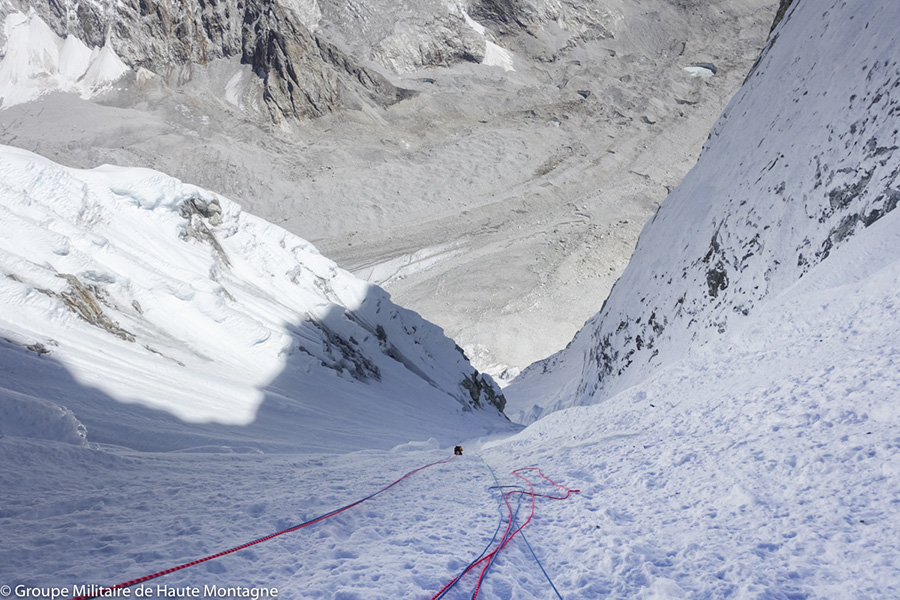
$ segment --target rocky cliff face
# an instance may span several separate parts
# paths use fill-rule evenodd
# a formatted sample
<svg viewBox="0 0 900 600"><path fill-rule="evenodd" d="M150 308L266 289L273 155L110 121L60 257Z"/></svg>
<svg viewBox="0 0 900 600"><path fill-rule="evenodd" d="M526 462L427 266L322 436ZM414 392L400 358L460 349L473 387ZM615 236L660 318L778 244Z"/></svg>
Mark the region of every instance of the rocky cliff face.
<svg viewBox="0 0 900 600"><path fill-rule="evenodd" d="M586 3L569 0L476 0L469 9L474 19L490 24L504 34L513 35L524 33L537 38L553 34L553 32L562 33L564 38L571 38L564 44L569 47L574 39L585 41L613 36L612 28L623 18L623 14L605 2Z"/></svg>
<svg viewBox="0 0 900 600"><path fill-rule="evenodd" d="M508 391L526 421L547 408L596 402L639 381L656 368L680 360L691 346L718 336L767 299L786 290L837 247L896 208L900 197L900 135L899 63L896 57L897 32L888 24L900 18L900 8L890 5L850 6L840 2L794 2L750 76L716 124L698 163L643 230L632 260L601 311L589 321L565 351L532 367ZM524 388L545 375L555 382L540 387L553 398L544 404ZM532 399L540 406L528 417Z"/></svg>
<svg viewBox="0 0 900 600"><path fill-rule="evenodd" d="M447 66L460 62L481 62L485 55L485 37L467 21L462 3L433 0L408 0L402 1L366 0L338 1L324 0L319 3L323 15L318 25L323 36L349 49L353 55L374 63L395 74L407 73L423 67Z"/></svg>
<svg viewBox="0 0 900 600"><path fill-rule="evenodd" d="M621 15L602 6L542 1L485 0L468 7L463 2L386 2L379 0L344 2L305 0L262 0L251 2L220 0L198 3L181 0L125 0L114 4L93 0L74 2L54 0L5 0L2 12L34 10L62 39L71 34L90 47L109 45L128 67L150 71L176 85L192 78L194 69L219 59L238 58L263 81L263 100L273 121L320 116L347 106L358 108L362 103L388 107L413 93L395 86L384 73L403 74L425 67L448 66L461 62L484 62L489 44L506 35L511 40L523 33L531 47L538 43L538 55L553 55L577 41L612 37L610 27ZM490 27L486 28L470 18L469 10Z"/></svg>
<svg viewBox="0 0 900 600"><path fill-rule="evenodd" d="M190 78L192 69L217 59L239 57L242 63L250 65L264 83L263 98L272 119L277 122L287 119L321 116L347 105L369 102L384 106L402 100L409 93L394 86L378 71L360 64L310 30L315 24L314 11L295 3L264 0L257 2L239 2L235 0L216 0L200 3L177 0L124 0L113 5L92 1L73 3L44 0L23 4L13 0L8 5L27 13L31 7L61 38L71 34L90 46L101 47L108 43L131 69L146 69L163 77L171 83L179 83Z"/></svg>

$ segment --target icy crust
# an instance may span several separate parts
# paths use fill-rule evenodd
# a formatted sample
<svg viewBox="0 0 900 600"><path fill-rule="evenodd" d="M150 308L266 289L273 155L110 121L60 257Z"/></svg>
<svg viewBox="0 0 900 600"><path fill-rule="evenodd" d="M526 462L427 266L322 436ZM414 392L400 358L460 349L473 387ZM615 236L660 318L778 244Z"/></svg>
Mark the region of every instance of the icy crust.
<svg viewBox="0 0 900 600"><path fill-rule="evenodd" d="M422 404L424 414L433 402L454 413L485 409L499 419L504 400L494 381L474 370L454 343L437 327L391 302L387 293L344 272L305 241L245 212L226 198L151 170L106 166L86 171L65 168L29 152L3 146L0 151L0 330L11 343L64 364L80 383L100 389L114 398L168 413L187 423L251 424L276 377L291 384L280 384L279 398L312 406L349 395L351 405L335 410L332 418L356 419L351 402Z"/></svg>
<svg viewBox="0 0 900 600"><path fill-rule="evenodd" d="M900 5L857 5L838 3L826 10L814 3L799 3L787 14L751 75L717 123L699 161L643 231L631 262L600 312L588 322L565 351L531 368L506 392L525 421L548 409L600 400L642 380L655 369L680 358L689 346L722 335L735 318L752 313L762 300L787 288L841 245L897 207L900 194L897 116L900 112L898 38L894 24L900 17ZM552 390L551 397L542 399L530 390ZM555 382L534 383L548 372Z"/></svg>

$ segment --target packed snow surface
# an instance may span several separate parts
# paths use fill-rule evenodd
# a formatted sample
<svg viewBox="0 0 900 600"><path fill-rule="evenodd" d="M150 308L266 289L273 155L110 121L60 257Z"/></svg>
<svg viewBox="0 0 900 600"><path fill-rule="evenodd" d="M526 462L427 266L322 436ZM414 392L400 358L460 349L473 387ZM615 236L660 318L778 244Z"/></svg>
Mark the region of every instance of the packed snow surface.
<svg viewBox="0 0 900 600"><path fill-rule="evenodd" d="M518 435L481 452L483 458L501 472L516 464L538 464L583 491L576 502L560 505L541 542L554 549L553 567L568 574L555 582L573 598L771 598L886 599L900 596L900 410L898 406L900 345L900 215L895 211L853 239L783 294L766 302L756 315L741 319L726 336L695 348L685 359L655 372L649 379L597 405L567 409L544 417Z"/></svg>

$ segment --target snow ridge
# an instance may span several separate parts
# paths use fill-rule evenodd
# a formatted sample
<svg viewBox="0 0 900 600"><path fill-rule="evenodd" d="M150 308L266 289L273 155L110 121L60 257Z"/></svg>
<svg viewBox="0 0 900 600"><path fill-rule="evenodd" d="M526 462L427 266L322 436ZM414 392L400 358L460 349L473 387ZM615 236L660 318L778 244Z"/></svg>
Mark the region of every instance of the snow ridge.
<svg viewBox="0 0 900 600"><path fill-rule="evenodd" d="M312 407L343 396L346 405L328 416L356 419L351 406L399 397L383 417L421 405L421 421L428 422L434 406L461 422L478 420L476 413L502 424L503 395L489 377L479 374L442 330L392 303L385 292L340 270L306 241L246 213L228 199L151 170L102 167L87 171L68 169L25 151L0 147L0 211L3 234L0 243L1 336L14 345L61 362L84 385L95 387L113 398L175 416L183 422L246 426L255 422L272 385L293 373L277 392L281 403ZM92 433L92 422L101 430L116 430L116 415L93 414L90 406L68 405ZM19 389L9 380L4 388L11 394L41 396L40 385ZM29 378L24 372L17 375L24 387Z"/></svg>

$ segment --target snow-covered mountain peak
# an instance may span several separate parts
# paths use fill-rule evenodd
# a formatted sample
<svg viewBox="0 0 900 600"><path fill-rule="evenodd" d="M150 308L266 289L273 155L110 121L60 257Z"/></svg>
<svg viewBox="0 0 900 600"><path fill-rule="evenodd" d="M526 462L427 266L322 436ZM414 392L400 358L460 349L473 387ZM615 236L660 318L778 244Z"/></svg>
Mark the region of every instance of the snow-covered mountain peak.
<svg viewBox="0 0 900 600"><path fill-rule="evenodd" d="M478 373L440 329L392 303L385 292L344 272L306 241L246 213L226 198L151 170L105 166L87 171L68 169L25 151L4 147L0 153L2 223L0 297L4 305L0 337L64 364L77 380L116 399L173 415L184 422L247 426L259 421L261 404L276 391L288 410L308 410L332 398L343 398L348 407L360 402L382 403L387 420L394 411L420 406L423 423L433 419L433 409L458 415L454 419L478 421L476 413L502 420L503 397L491 379ZM76 404L70 406L88 427L101 417ZM396 396L395 406L384 398Z"/></svg>

